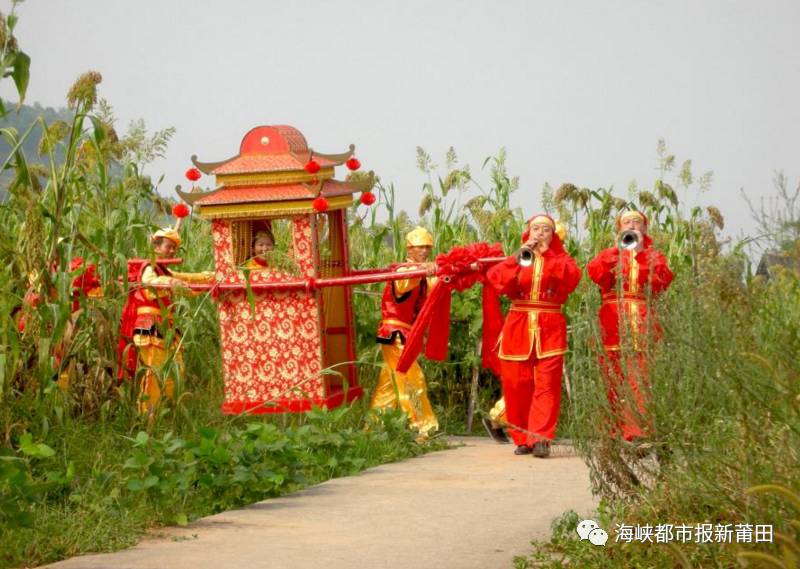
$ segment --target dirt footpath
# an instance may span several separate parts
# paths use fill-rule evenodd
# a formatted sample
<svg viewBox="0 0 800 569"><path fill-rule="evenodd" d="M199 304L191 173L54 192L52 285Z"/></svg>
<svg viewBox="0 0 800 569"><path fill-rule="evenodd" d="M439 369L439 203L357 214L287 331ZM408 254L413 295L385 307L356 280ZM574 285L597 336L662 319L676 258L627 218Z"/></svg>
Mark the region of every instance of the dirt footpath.
<svg viewBox="0 0 800 569"><path fill-rule="evenodd" d="M452 440L465 446L373 468L355 476L332 480L297 493L198 520L185 528L166 528L158 538L148 537L136 546L120 552L75 558L48 566L61 569L95 568L128 569L324 568L461 569L511 569L514 556L530 552L530 539L549 537L551 521L569 508L587 516L598 504L590 495L588 470L577 456L556 456L544 460L526 456L513 456L513 445L498 445L486 438L458 438Z"/></svg>

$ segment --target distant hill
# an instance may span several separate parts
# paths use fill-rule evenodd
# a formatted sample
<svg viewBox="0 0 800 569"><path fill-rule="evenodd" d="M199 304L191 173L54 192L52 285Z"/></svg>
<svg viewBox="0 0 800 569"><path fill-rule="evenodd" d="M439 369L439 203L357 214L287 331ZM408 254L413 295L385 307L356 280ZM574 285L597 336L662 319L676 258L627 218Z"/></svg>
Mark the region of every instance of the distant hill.
<svg viewBox="0 0 800 569"><path fill-rule="evenodd" d="M4 117L0 118L0 128L15 127L20 137L31 125L41 115L47 124L60 120L71 122L73 117L73 112L65 108L56 109L48 107L44 107L37 102L32 105L22 105L19 111L11 110ZM35 129L23 144L22 149L24 154L29 162L45 162L38 154L38 147L41 137L41 129ZM7 194L7 185L11 177L11 172L2 172L0 176L0 201L4 201ZM8 156L12 148L4 138L0 138L0 163L4 162ZM57 153L56 160L60 161L61 157Z"/></svg>

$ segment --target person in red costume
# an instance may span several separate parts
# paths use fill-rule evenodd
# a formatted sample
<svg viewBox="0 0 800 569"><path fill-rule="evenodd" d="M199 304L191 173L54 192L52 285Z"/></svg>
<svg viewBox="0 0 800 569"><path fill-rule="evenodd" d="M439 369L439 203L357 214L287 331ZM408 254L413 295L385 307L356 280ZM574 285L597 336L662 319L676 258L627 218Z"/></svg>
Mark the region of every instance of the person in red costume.
<svg viewBox="0 0 800 569"><path fill-rule="evenodd" d="M54 368L62 368L58 376L58 384L62 391L68 391L70 375L62 366L65 354L69 352L69 345L75 331L82 298L101 298L103 294L100 282L96 274L96 264L85 265L83 258L78 256L71 259L69 266L69 273L82 272L72 279L70 295L72 299L70 318L67 322L61 338L53 347ZM41 294L35 293L38 275L34 273L29 279L29 287L23 299L24 306L19 312L17 319L17 327L20 334L25 333L28 323L29 312L37 309L42 301ZM57 302L58 296L56 288L50 287L48 294L48 300L53 303ZM54 277L58 270L58 260L51 267L51 273Z"/></svg>
<svg viewBox="0 0 800 569"><path fill-rule="evenodd" d="M647 233L648 220L645 215L637 211L628 211L616 219L617 241L620 245L602 250L587 266L587 273L601 290L602 302L599 314L603 352L600 357L601 368L607 387L607 394L616 425L612 432L628 442L647 435L649 429L646 425L646 393L649 386L645 348L661 337L661 330L649 301L664 292L673 280L673 275L663 254L652 247L652 239Z"/></svg>
<svg viewBox="0 0 800 569"><path fill-rule="evenodd" d="M80 298L98 298L103 296L101 285L96 274L96 264L87 264L81 273L73 279L71 286L72 307L71 311L73 315L80 309ZM34 310L41 304L41 296L35 292L35 281L38 275L32 274L29 280L29 286L23 300L27 309ZM70 262L69 271L73 273L84 268L84 261L82 257L74 257ZM21 311L17 322L18 332L24 333L27 322L26 315ZM57 292L55 288L51 288L49 292L50 301L57 301ZM59 268L55 262L51 272L55 274Z"/></svg>
<svg viewBox="0 0 800 569"><path fill-rule="evenodd" d="M406 344L407 336L412 328L431 289L437 284L435 264L427 262L433 246L433 237L425 228L417 227L406 235L405 241L407 257L406 264L398 268L396 272L407 272L415 269L426 268L430 276L426 278L399 279L387 283L381 302L381 319L375 340L380 344L384 362L371 402L371 409L399 408L408 416L409 424L418 431L422 441L438 428L439 424L428 398L426 381L422 370L415 358L409 369L403 372L398 371L398 364Z"/></svg>
<svg viewBox="0 0 800 569"><path fill-rule="evenodd" d="M567 350L566 323L561 307L580 281L582 274L574 259L564 250L561 238L556 232L556 223L549 215L539 214L528 220L521 250L487 271L487 280L497 292L510 297L511 307L505 321L499 342L499 357L501 361L501 376L509 433L517 446L514 452L519 455L528 454L543 458L549 456L550 442L555 436L560 410L563 355ZM529 260L525 260L520 252L528 250L531 254Z"/></svg>
<svg viewBox="0 0 800 569"><path fill-rule="evenodd" d="M152 414L157 410L163 395L171 399L174 392L174 381L167 372L161 382L156 372L162 368L172 353L180 369L182 364L177 331L173 333L172 347L166 344L167 329L173 327L171 307L173 291L180 289L186 290L190 284L210 283L215 276L212 272L194 273L184 273L171 270L167 266L178 261L173 257L181 243L179 223L175 227L160 230L151 236L155 260L129 260L129 281L137 284L130 289L127 302L122 313L118 351L119 368L118 381L130 380L135 377L138 365L142 365L146 369L141 379L140 393L138 405L140 412ZM173 211L180 218L188 214L175 207Z"/></svg>

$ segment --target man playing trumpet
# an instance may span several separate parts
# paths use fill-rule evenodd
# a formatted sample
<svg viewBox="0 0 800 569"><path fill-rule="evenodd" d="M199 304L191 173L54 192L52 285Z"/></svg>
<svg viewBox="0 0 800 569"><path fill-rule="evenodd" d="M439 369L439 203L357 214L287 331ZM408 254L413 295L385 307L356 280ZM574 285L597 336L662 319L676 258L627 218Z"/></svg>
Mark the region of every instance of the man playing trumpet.
<svg viewBox="0 0 800 569"><path fill-rule="evenodd" d="M561 238L556 232L556 224L550 216L541 213L529 219L523 237L523 247L515 254L490 269L487 273L487 279L497 292L510 297L511 307L504 324L499 344L499 357L501 361L501 376L509 433L517 447L514 453L519 455L530 454L543 458L549 455L551 441L555 436L560 410L563 355L567 350L566 323L561 308L581 279L581 272L574 260L564 249Z"/></svg>
<svg viewBox="0 0 800 569"><path fill-rule="evenodd" d="M617 245L602 251L587 265L587 273L600 289L602 300L599 316L603 349L600 359L602 372L607 386L607 394L616 424L614 434L630 441L648 435L645 401L649 383L647 372L646 348L650 342L659 339L661 332L649 301L664 292L673 280L673 275L663 254L652 247L652 240L647 233L648 219L639 211L628 211L616 219Z"/></svg>

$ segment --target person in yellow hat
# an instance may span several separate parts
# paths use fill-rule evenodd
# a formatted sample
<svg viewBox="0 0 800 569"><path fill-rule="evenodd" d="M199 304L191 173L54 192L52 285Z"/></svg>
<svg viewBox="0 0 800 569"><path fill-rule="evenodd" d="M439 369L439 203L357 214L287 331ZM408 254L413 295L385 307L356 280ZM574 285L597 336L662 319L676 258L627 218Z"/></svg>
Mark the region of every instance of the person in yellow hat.
<svg viewBox="0 0 800 569"><path fill-rule="evenodd" d="M424 278L402 279L387 283L381 302L382 317L375 340L380 344L385 364L382 369L371 402L372 409L400 408L408 415L410 425L418 431L423 439L438 428L438 422L428 398L426 381L420 365L416 361L405 374L396 370L408 333L412 327L432 287L436 286L435 264L428 262L433 246L433 236L423 227L416 227L405 236L406 262L398 271L407 271L427 268L429 277Z"/></svg>
<svg viewBox="0 0 800 569"><path fill-rule="evenodd" d="M139 412L152 414L156 411L163 396L172 398L174 391L174 379L162 368L171 355L166 345L167 329L173 327L171 307L173 290L178 289L187 290L189 284L210 283L215 276L212 272L186 273L173 271L168 268L168 260L173 259L181 241L179 232L180 217L174 228L164 228L154 233L151 239L155 258L148 261L129 261L129 279L142 284L131 287L122 318L119 351L120 368L119 375L120 380L133 380L138 364L146 368L141 378L139 400ZM179 335L175 329L172 335L173 358L182 370Z"/></svg>

